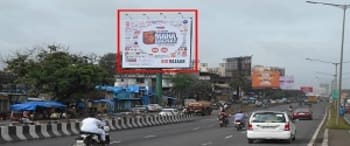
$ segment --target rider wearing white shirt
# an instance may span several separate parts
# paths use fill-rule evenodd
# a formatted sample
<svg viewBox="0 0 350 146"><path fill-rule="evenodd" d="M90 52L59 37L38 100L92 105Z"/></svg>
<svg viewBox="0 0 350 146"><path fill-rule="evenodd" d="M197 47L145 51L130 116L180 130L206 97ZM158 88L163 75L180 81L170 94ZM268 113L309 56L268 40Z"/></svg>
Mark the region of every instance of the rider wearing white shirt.
<svg viewBox="0 0 350 146"><path fill-rule="evenodd" d="M105 123L100 120L96 118L92 115L90 115L90 116L82 120L82 124L80 130L83 134L84 132L88 133L91 133L98 134L103 142L107 141L106 140L106 133L103 128L104 125L105 127Z"/></svg>

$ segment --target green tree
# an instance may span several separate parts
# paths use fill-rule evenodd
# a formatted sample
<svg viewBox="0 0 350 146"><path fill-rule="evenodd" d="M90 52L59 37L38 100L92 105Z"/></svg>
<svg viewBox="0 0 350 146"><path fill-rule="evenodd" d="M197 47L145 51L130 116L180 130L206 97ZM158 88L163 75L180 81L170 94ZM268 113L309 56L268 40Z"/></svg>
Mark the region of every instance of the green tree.
<svg viewBox="0 0 350 146"><path fill-rule="evenodd" d="M230 82L229 83L230 87L236 92L239 87L240 91L246 91L250 89L251 87L251 83L249 79L249 75L248 77L247 74L243 72L241 72L237 71L239 72L235 72L234 71L233 76Z"/></svg>
<svg viewBox="0 0 350 146"><path fill-rule="evenodd" d="M107 71L110 77L114 77L114 76L116 73L116 54L114 53L106 53L108 54L103 55L99 61L99 65Z"/></svg>
<svg viewBox="0 0 350 146"><path fill-rule="evenodd" d="M209 81L201 80L194 80L192 85L190 89L192 95L196 95L196 100L211 100L212 96L211 93L212 95L212 86L210 82Z"/></svg>
<svg viewBox="0 0 350 146"><path fill-rule="evenodd" d="M181 103L183 103L183 96L186 91L189 91L189 89L193 83L194 79L194 77L192 75L188 74L176 74L175 76L171 78L171 82L172 82L174 87L173 87L176 93L176 97L178 98Z"/></svg>
<svg viewBox="0 0 350 146"><path fill-rule="evenodd" d="M71 54L65 49L59 46L51 45L46 48L39 49L35 49L20 53L16 53L14 57L6 61L7 65L6 71L7 70L15 74L18 83L24 83L28 86L30 95L37 96L42 93L46 93L56 99L63 100L71 100L74 95L76 98L85 97L90 91L94 91L94 87L99 84L108 84L109 82L106 71L98 65L88 62L86 56L82 56Z"/></svg>

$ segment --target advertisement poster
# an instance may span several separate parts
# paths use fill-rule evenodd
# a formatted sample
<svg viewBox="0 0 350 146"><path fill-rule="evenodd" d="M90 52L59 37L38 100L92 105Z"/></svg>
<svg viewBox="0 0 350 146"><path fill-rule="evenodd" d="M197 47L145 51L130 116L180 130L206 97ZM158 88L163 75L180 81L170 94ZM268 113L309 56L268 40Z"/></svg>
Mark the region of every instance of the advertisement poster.
<svg viewBox="0 0 350 146"><path fill-rule="evenodd" d="M300 87L302 92L305 93L312 93L313 91L313 87L311 86L304 86Z"/></svg>
<svg viewBox="0 0 350 146"><path fill-rule="evenodd" d="M278 71L274 71L267 67L259 66L257 66L253 68L252 75L252 87L256 89L257 88L272 88L277 89L275 88L280 88L280 74Z"/></svg>
<svg viewBox="0 0 350 146"><path fill-rule="evenodd" d="M192 49L191 45L192 25L192 18L174 19L154 19L150 18L148 19L135 19L125 20L120 24L125 25L121 31L122 65L123 68L191 68L191 55Z"/></svg>
<svg viewBox="0 0 350 146"><path fill-rule="evenodd" d="M280 88L284 90L287 90L292 88L294 83L294 77L292 76L281 76L280 79Z"/></svg>

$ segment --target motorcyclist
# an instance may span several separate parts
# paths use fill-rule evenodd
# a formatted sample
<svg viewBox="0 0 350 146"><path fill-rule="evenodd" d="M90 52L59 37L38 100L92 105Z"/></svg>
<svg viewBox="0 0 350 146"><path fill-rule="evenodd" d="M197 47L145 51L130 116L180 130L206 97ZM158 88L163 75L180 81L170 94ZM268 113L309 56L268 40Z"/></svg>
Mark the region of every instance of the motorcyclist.
<svg viewBox="0 0 350 146"><path fill-rule="evenodd" d="M97 134L102 142L102 143L106 143L106 133L104 129L103 128L106 124L100 120L99 120L95 114L90 114L87 118L83 119L81 123L82 123L81 127L80 128L80 133L90 133Z"/></svg>
<svg viewBox="0 0 350 146"><path fill-rule="evenodd" d="M218 120L221 120L221 117L223 120L227 119L228 115L228 113L226 113L226 111L224 107L221 107L219 112L218 117L219 117Z"/></svg>
<svg viewBox="0 0 350 146"><path fill-rule="evenodd" d="M288 109L289 112L293 112L293 106L291 104Z"/></svg>
<svg viewBox="0 0 350 146"><path fill-rule="evenodd" d="M244 123L245 115L241 110L238 112L233 116L235 122L236 121L242 121L240 122Z"/></svg>
<svg viewBox="0 0 350 146"><path fill-rule="evenodd" d="M289 115L292 115L294 111L293 106L291 104L288 109L289 113Z"/></svg>

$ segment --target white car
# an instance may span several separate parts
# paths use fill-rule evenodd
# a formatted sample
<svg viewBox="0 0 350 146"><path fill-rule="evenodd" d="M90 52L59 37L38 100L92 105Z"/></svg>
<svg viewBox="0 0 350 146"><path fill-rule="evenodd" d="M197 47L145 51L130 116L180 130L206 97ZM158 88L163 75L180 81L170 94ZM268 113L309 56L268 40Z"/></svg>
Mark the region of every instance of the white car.
<svg viewBox="0 0 350 146"><path fill-rule="evenodd" d="M166 108L162 109L162 110L159 114L159 115L164 116L170 116L179 114L179 111L177 109L169 108Z"/></svg>
<svg viewBox="0 0 350 146"><path fill-rule="evenodd" d="M268 140L272 139L281 140L285 140L289 143L290 143L294 140L295 140L296 131L296 127L294 121L290 118L286 112L272 111L257 111L252 113L249 119L247 129L247 133L248 143L253 143L255 139L256 140Z"/></svg>
<svg viewBox="0 0 350 146"><path fill-rule="evenodd" d="M149 104L148 106L147 104L147 108L148 112L159 112L163 109L162 108L160 105L156 104Z"/></svg>

